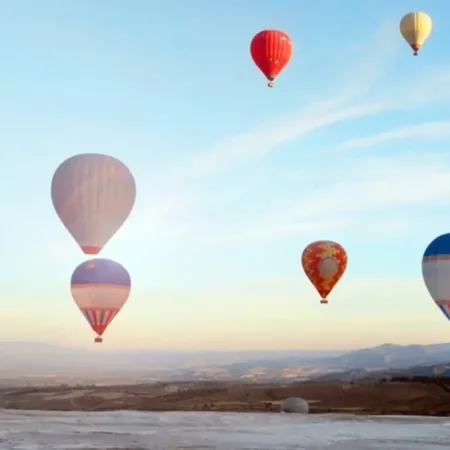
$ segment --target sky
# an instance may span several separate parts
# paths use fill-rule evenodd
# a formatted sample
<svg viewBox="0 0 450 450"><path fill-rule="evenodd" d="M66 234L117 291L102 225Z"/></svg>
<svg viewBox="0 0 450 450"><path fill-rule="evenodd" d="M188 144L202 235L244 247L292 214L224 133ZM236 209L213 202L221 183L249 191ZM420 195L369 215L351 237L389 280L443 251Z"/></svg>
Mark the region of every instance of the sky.
<svg viewBox="0 0 450 450"><path fill-rule="evenodd" d="M341 2L286 0L212 1L80 0L76 2L7 0L0 2L0 140L0 174L2 210L1 306L0 340L25 340L91 347L94 334L70 297L69 281L74 268L86 258L58 219L50 199L50 181L57 166L73 154L91 152L107 153L124 161L133 173L137 184L137 200L131 216L100 254L124 264L133 279L130 299L104 335L106 348L200 349L347 349L392 342L402 344L450 341L450 324L429 297L421 275L421 257L430 240L450 230L450 26L450 5L440 0L414 1ZM349 267L324 307L301 269L300 257L305 245L316 239L332 239L342 244L348 253ZM265 28L279 28L290 34L295 49L292 59L271 90L249 56L249 43L254 34ZM434 21L433 33L416 58L398 32L398 23L404 13L424 7Z"/></svg>

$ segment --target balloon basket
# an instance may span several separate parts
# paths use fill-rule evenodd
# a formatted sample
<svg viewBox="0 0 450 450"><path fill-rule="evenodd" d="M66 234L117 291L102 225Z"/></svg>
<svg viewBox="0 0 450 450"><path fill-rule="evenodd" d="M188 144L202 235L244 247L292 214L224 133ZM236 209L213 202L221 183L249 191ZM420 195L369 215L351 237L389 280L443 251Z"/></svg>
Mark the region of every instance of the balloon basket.
<svg viewBox="0 0 450 450"><path fill-rule="evenodd" d="M321 299L320 303L323 304L328 304L328 300L326 299Z"/></svg>
<svg viewBox="0 0 450 450"><path fill-rule="evenodd" d="M102 337L99 336L95 338L94 341L96 343L102 343L103 341Z"/></svg>

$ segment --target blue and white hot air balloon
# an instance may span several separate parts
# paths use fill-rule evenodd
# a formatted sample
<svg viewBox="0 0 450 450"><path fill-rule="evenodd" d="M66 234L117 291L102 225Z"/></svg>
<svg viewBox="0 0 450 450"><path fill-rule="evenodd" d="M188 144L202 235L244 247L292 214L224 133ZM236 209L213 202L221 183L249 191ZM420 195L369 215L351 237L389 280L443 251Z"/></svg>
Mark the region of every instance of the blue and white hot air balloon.
<svg viewBox="0 0 450 450"><path fill-rule="evenodd" d="M129 296L131 288L131 280L128 271L120 264L114 261L103 258L96 258L84 262L77 267L73 273L71 280L71 292L75 302L96 334L95 342L102 343L102 335L126 302Z"/></svg>
<svg viewBox="0 0 450 450"><path fill-rule="evenodd" d="M448 319L450 321L450 232L437 237L429 244L424 253L422 263L422 271L425 284L430 294L434 301Z"/></svg>

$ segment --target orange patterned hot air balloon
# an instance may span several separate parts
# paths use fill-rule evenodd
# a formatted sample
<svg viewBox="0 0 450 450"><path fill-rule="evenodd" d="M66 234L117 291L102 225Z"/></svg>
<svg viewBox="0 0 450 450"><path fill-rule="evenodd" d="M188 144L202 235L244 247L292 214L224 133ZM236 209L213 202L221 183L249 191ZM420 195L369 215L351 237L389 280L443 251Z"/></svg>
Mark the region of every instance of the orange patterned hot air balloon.
<svg viewBox="0 0 450 450"><path fill-rule="evenodd" d="M307 276L320 295L322 304L328 304L327 297L342 276L346 269L347 265L347 253L341 245L332 241L323 240L313 242L304 249L302 256L302 266Z"/></svg>

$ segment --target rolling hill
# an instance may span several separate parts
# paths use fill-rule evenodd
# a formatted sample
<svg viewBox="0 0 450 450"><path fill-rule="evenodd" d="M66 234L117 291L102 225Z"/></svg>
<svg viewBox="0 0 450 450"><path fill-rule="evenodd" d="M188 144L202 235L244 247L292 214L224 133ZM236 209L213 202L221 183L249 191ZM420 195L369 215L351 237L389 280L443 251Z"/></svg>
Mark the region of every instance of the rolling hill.
<svg viewBox="0 0 450 450"><path fill-rule="evenodd" d="M110 350L96 346L91 349L72 348L43 343L23 342L0 342L0 379L19 377L29 379L35 377L58 377L59 382L66 377L73 382L74 377L87 379L102 383L115 382L136 382L156 380L233 380L245 379L249 381L276 380L294 381L320 378L324 380L338 379L347 380L383 376L383 371L390 375L392 370L408 373L413 369L424 374L440 371L445 374L450 357L450 344L418 345L409 345L405 346L389 344L346 352L297 350L281 351L205 351L201 352L146 350Z"/></svg>
<svg viewBox="0 0 450 450"><path fill-rule="evenodd" d="M405 346L390 344L385 344L377 347L358 350L349 352L338 356L322 360L328 367L348 369L367 368L381 369L386 368L406 368L415 365L430 365L450 361L450 343L443 344L423 345L409 345Z"/></svg>

